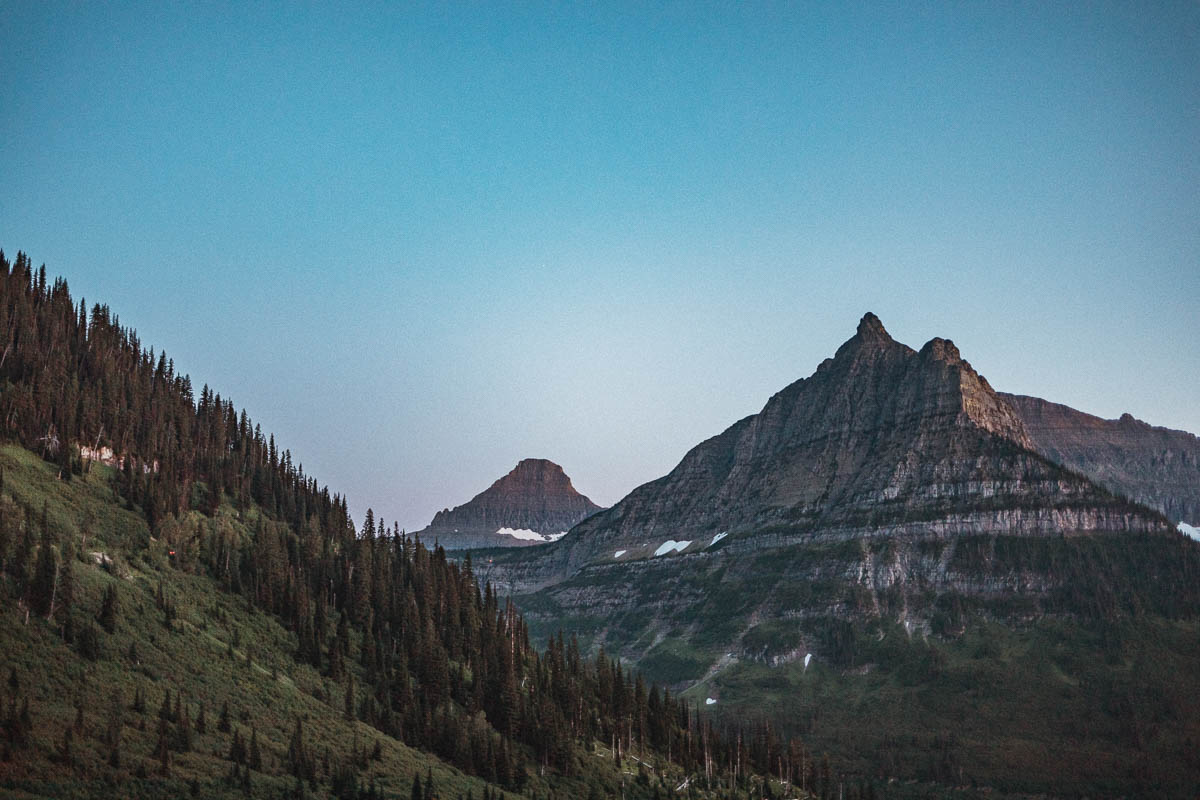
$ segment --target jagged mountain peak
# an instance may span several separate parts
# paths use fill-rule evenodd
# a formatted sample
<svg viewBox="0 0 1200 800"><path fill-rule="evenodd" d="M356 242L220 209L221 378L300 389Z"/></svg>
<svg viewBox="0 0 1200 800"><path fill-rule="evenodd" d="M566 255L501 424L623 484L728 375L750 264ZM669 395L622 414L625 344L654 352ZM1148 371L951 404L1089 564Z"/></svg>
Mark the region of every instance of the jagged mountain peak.
<svg viewBox="0 0 1200 800"><path fill-rule="evenodd" d="M861 319L857 327L856 335L861 338L866 339L884 339L891 341L892 337L888 334L879 317L868 310Z"/></svg>
<svg viewBox="0 0 1200 800"><path fill-rule="evenodd" d="M952 340L935 337L927 342L919 351L922 356L950 364L964 363L959 350Z"/></svg>
<svg viewBox="0 0 1200 800"><path fill-rule="evenodd" d="M636 489L616 506L581 523L556 549L570 552L568 561L577 565L621 551L624 559L653 553L667 540L693 547L725 532L807 536L822 530L860 531L864 535L911 530L914 535L945 535L945 531L1044 531L1056 526L1084 530L1106 525L1115 530L1160 525L1156 520L1121 521L1111 517L1110 499L1098 487L1061 471L1036 454L1020 416L967 362L951 339L933 338L919 352L891 338L876 315L867 312L854 335L810 377L798 380L770 398L762 410L693 448L670 474Z"/></svg>
<svg viewBox="0 0 1200 800"><path fill-rule="evenodd" d="M832 359L826 359L818 369L819 372L835 365L845 365L860 362L872 362L913 352L910 348L893 339L877 316L871 312L866 312L858 324L855 334L840 346Z"/></svg>

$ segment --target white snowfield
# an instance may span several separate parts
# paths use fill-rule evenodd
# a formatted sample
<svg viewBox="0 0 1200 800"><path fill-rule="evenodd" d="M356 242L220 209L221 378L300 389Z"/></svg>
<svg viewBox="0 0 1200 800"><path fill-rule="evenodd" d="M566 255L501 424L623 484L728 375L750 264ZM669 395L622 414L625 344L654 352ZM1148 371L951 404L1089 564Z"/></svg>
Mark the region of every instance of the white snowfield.
<svg viewBox="0 0 1200 800"><path fill-rule="evenodd" d="M541 542L552 541L564 534L547 537L533 530L525 529L499 528L496 532L499 535L507 535L519 540L536 541Z"/></svg>
<svg viewBox="0 0 1200 800"><path fill-rule="evenodd" d="M714 536L709 546L710 547L714 545L721 540L727 536L727 532L721 532Z"/></svg>
<svg viewBox="0 0 1200 800"><path fill-rule="evenodd" d="M628 551L623 549L621 550L617 550L614 555L614 558L619 558L627 552Z"/></svg>
<svg viewBox="0 0 1200 800"><path fill-rule="evenodd" d="M545 537L546 541L550 541L551 542L559 540L567 534L567 531L563 531L555 534L549 534Z"/></svg>
<svg viewBox="0 0 1200 800"><path fill-rule="evenodd" d="M706 705L714 705L717 701L713 698L710 697L706 698Z"/></svg>
<svg viewBox="0 0 1200 800"><path fill-rule="evenodd" d="M654 557L658 557L674 551L681 552L692 544L691 540L680 541L668 540L657 548L653 555Z"/></svg>
<svg viewBox="0 0 1200 800"><path fill-rule="evenodd" d="M812 653L807 653L804 659L803 663L804 667L804 671L806 671L808 667L812 657Z"/></svg>
<svg viewBox="0 0 1200 800"><path fill-rule="evenodd" d="M1178 525L1179 532L1195 540L1200 541L1200 528L1186 523L1180 522Z"/></svg>

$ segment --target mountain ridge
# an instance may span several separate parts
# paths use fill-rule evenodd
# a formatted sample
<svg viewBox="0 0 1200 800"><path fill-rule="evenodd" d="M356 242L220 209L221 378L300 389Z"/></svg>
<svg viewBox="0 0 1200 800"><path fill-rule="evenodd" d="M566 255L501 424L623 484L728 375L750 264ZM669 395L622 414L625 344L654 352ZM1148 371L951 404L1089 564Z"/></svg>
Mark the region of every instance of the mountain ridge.
<svg viewBox="0 0 1200 800"><path fill-rule="evenodd" d="M1001 393L1002 397L1014 407L1031 435L1034 449L1054 461L1088 476L1091 480L1155 509L1177 522L1200 524L1200 438L1190 432L1151 425L1126 412L1113 421L1037 397Z"/></svg>
<svg viewBox="0 0 1200 800"><path fill-rule="evenodd" d="M1039 454L1019 415L964 358L950 339L933 338L918 351L892 339L877 316L867 312L852 336L810 374L775 393L760 410L693 447L669 474L638 487L610 509L587 518L545 554L559 578L590 562L610 560L618 549L626 559L651 555L665 539L690 542L681 552L695 552L721 532L729 535L728 547L738 547L738 534L808 538L839 529L848 537L892 532L943 537L956 533L1021 532L1039 535L1064 529L1145 531L1164 529L1166 524Z"/></svg>

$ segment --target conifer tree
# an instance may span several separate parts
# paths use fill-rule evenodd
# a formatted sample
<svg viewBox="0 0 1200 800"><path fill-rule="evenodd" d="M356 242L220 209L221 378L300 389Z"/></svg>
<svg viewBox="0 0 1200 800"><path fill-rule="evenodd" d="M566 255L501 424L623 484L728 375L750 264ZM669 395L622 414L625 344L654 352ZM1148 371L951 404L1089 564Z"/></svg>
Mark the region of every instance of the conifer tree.
<svg viewBox="0 0 1200 800"><path fill-rule="evenodd" d="M166 777L169 773L169 766L170 760L168 738L168 721L164 718L160 718L158 725L158 737L154 752L159 764L159 774Z"/></svg>
<svg viewBox="0 0 1200 800"><path fill-rule="evenodd" d="M114 584L109 584L106 588L103 597L100 611L97 617L97 621L105 631L112 634L115 630L118 608L117 590Z"/></svg>
<svg viewBox="0 0 1200 800"><path fill-rule="evenodd" d="M49 525L45 524L42 531L30 591L31 608L35 614L49 618L53 609L55 591L57 582L58 562L53 549L53 538L49 529Z"/></svg>
<svg viewBox="0 0 1200 800"><path fill-rule="evenodd" d="M262 771L262 758L259 744L258 742L256 729L252 729L252 734L249 753L249 767L256 771Z"/></svg>
<svg viewBox="0 0 1200 800"><path fill-rule="evenodd" d="M67 537L63 544L61 562L59 569L56 616L63 631L64 639L69 642L73 640L72 612L74 607L76 588L74 568L75 558L74 544L71 538Z"/></svg>

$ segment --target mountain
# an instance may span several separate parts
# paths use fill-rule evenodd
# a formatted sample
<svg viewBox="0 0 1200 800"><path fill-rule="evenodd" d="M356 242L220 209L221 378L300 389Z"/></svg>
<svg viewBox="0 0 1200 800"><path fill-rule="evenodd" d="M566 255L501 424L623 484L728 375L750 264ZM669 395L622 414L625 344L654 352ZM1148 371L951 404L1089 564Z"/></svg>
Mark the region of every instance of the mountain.
<svg viewBox="0 0 1200 800"><path fill-rule="evenodd" d="M577 491L561 466L545 459L523 459L512 470L464 505L438 512L428 527L417 534L426 542L436 541L448 550L494 547L526 546L555 540L576 524L601 508Z"/></svg>
<svg viewBox="0 0 1200 800"><path fill-rule="evenodd" d="M1150 425L1126 413L1116 420L1107 420L1035 397L1001 394L1019 416L1036 450L1048 458L1080 473L1109 489L1160 511L1172 520L1200 525L1200 438L1190 433Z"/></svg>
<svg viewBox="0 0 1200 800"><path fill-rule="evenodd" d="M677 543L671 552L695 552L710 546L719 535L731 548L759 548L794 541L888 535L943 539L961 534L1010 533L1028 535L1095 530L1134 532L1165 531L1165 522L1039 455L1020 417L963 358L951 340L934 338L917 351L893 340L875 315L867 313L850 339L809 378L797 381L770 398L760 413L746 418L692 449L669 475L637 488L612 508L582 521L556 549L559 577L588 563L613 559L618 550L625 561L654 556L669 540Z"/></svg>
<svg viewBox="0 0 1200 800"><path fill-rule="evenodd" d="M1173 795L1200 790L1200 760L1187 754L1200 730L1200 641L1200 546L1179 534L1162 513L1125 498L1038 452L1035 437L1015 408L966 362L950 340L934 338L917 351L893 340L876 316L867 313L854 335L812 373L771 397L760 411L694 447L668 475L637 488L612 508L585 519L559 541L534 550L495 556L486 577L515 598L536 638L561 625L595 650L618 654L636 668L731 719L761 715L816 749L838 753L854 771L879 767L896 777L988 786L1007 791L1102 795L1127 794L1152 784Z"/></svg>

